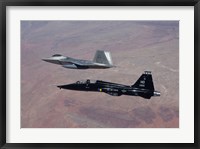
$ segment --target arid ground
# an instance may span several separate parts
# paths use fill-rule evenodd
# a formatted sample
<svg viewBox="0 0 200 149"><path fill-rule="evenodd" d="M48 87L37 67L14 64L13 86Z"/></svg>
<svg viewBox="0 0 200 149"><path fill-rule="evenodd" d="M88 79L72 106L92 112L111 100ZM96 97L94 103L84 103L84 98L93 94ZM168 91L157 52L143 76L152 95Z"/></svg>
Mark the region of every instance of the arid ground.
<svg viewBox="0 0 200 149"><path fill-rule="evenodd" d="M24 128L179 128L179 21L21 21L21 127ZM127 96L123 95L118 97L98 92L86 92L67 90L61 90L55 86L72 83L81 80L89 79L96 80L101 80L129 85L133 85L140 76L146 70L151 71L153 76L154 86L156 90L161 92L161 97L153 97L149 100L136 96ZM113 62L117 67L109 69L93 69L81 70L67 69L57 65L48 63L41 60L43 58L49 57L55 54L60 54L71 57L81 59L92 60L97 49L111 52Z"/></svg>

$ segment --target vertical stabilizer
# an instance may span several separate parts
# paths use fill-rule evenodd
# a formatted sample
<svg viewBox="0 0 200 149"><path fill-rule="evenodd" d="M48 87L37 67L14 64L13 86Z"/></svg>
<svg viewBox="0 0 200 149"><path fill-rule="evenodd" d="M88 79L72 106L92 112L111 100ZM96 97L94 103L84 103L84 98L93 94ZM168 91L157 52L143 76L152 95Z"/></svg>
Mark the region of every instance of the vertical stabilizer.
<svg viewBox="0 0 200 149"><path fill-rule="evenodd" d="M104 64L111 66L113 65L111 56L110 52L97 50L95 56L93 60L95 63L99 63Z"/></svg>
<svg viewBox="0 0 200 149"><path fill-rule="evenodd" d="M137 88L148 89L154 91L154 86L152 76L150 71L145 71L136 82L134 85L131 86Z"/></svg>

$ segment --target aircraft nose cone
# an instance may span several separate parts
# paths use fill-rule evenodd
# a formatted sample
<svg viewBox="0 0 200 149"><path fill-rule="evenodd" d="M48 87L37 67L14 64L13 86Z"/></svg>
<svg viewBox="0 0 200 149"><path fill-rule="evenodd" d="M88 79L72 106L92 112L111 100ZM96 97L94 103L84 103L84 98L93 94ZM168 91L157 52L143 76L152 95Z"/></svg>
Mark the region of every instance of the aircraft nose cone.
<svg viewBox="0 0 200 149"><path fill-rule="evenodd" d="M56 86L60 89L62 89L62 86Z"/></svg>
<svg viewBox="0 0 200 149"><path fill-rule="evenodd" d="M51 60L48 58L42 58L43 61L49 62Z"/></svg>
<svg viewBox="0 0 200 149"><path fill-rule="evenodd" d="M56 64L60 64L60 61L58 59L52 58L44 58L41 60L51 63Z"/></svg>
<svg viewBox="0 0 200 149"><path fill-rule="evenodd" d="M57 87L61 89L73 89L74 86L70 84L68 85L58 85Z"/></svg>

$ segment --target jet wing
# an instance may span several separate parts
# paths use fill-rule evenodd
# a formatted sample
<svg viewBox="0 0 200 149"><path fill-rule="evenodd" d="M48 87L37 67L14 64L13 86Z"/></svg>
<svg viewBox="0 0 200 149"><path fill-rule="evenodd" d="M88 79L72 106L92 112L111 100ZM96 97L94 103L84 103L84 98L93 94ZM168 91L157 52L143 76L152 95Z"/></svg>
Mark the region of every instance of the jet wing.
<svg viewBox="0 0 200 149"><path fill-rule="evenodd" d="M103 92L112 96L121 96L122 95L121 91L117 90L119 89L107 88L102 88L98 90L101 92Z"/></svg>
<svg viewBox="0 0 200 149"><path fill-rule="evenodd" d="M113 96L121 96L122 94L121 93L113 92L105 92L105 93L110 95Z"/></svg>
<svg viewBox="0 0 200 149"><path fill-rule="evenodd" d="M75 64L66 64L61 66L65 67L64 68L77 69L86 69L90 67L86 66L83 66Z"/></svg>
<svg viewBox="0 0 200 149"><path fill-rule="evenodd" d="M66 63L66 61L65 60L61 60L61 62L63 65L73 64L77 66L87 66L93 64L92 62L89 61L86 61L86 60L71 60L71 61L69 61ZM66 64L65 63L66 63Z"/></svg>

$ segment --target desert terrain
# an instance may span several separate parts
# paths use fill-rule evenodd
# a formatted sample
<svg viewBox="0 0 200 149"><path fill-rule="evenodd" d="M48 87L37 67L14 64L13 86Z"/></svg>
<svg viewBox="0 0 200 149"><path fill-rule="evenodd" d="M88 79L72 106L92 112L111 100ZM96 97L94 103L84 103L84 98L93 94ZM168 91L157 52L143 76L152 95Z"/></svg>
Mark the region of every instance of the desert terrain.
<svg viewBox="0 0 200 149"><path fill-rule="evenodd" d="M179 21L21 21L21 119L21 128L179 128ZM149 100L136 96L127 96L123 95L118 97L98 92L86 92L67 90L60 90L57 85L69 84L81 80L89 79L94 80L101 80L128 85L133 85L140 76L146 70L151 71L153 78L155 90L162 92L160 97L153 97ZM81 59L92 60L97 49L111 52L113 63L116 67L108 69L89 69L83 70L67 69L60 66L42 61L42 58L50 57L54 54L60 54L71 57Z"/></svg>

